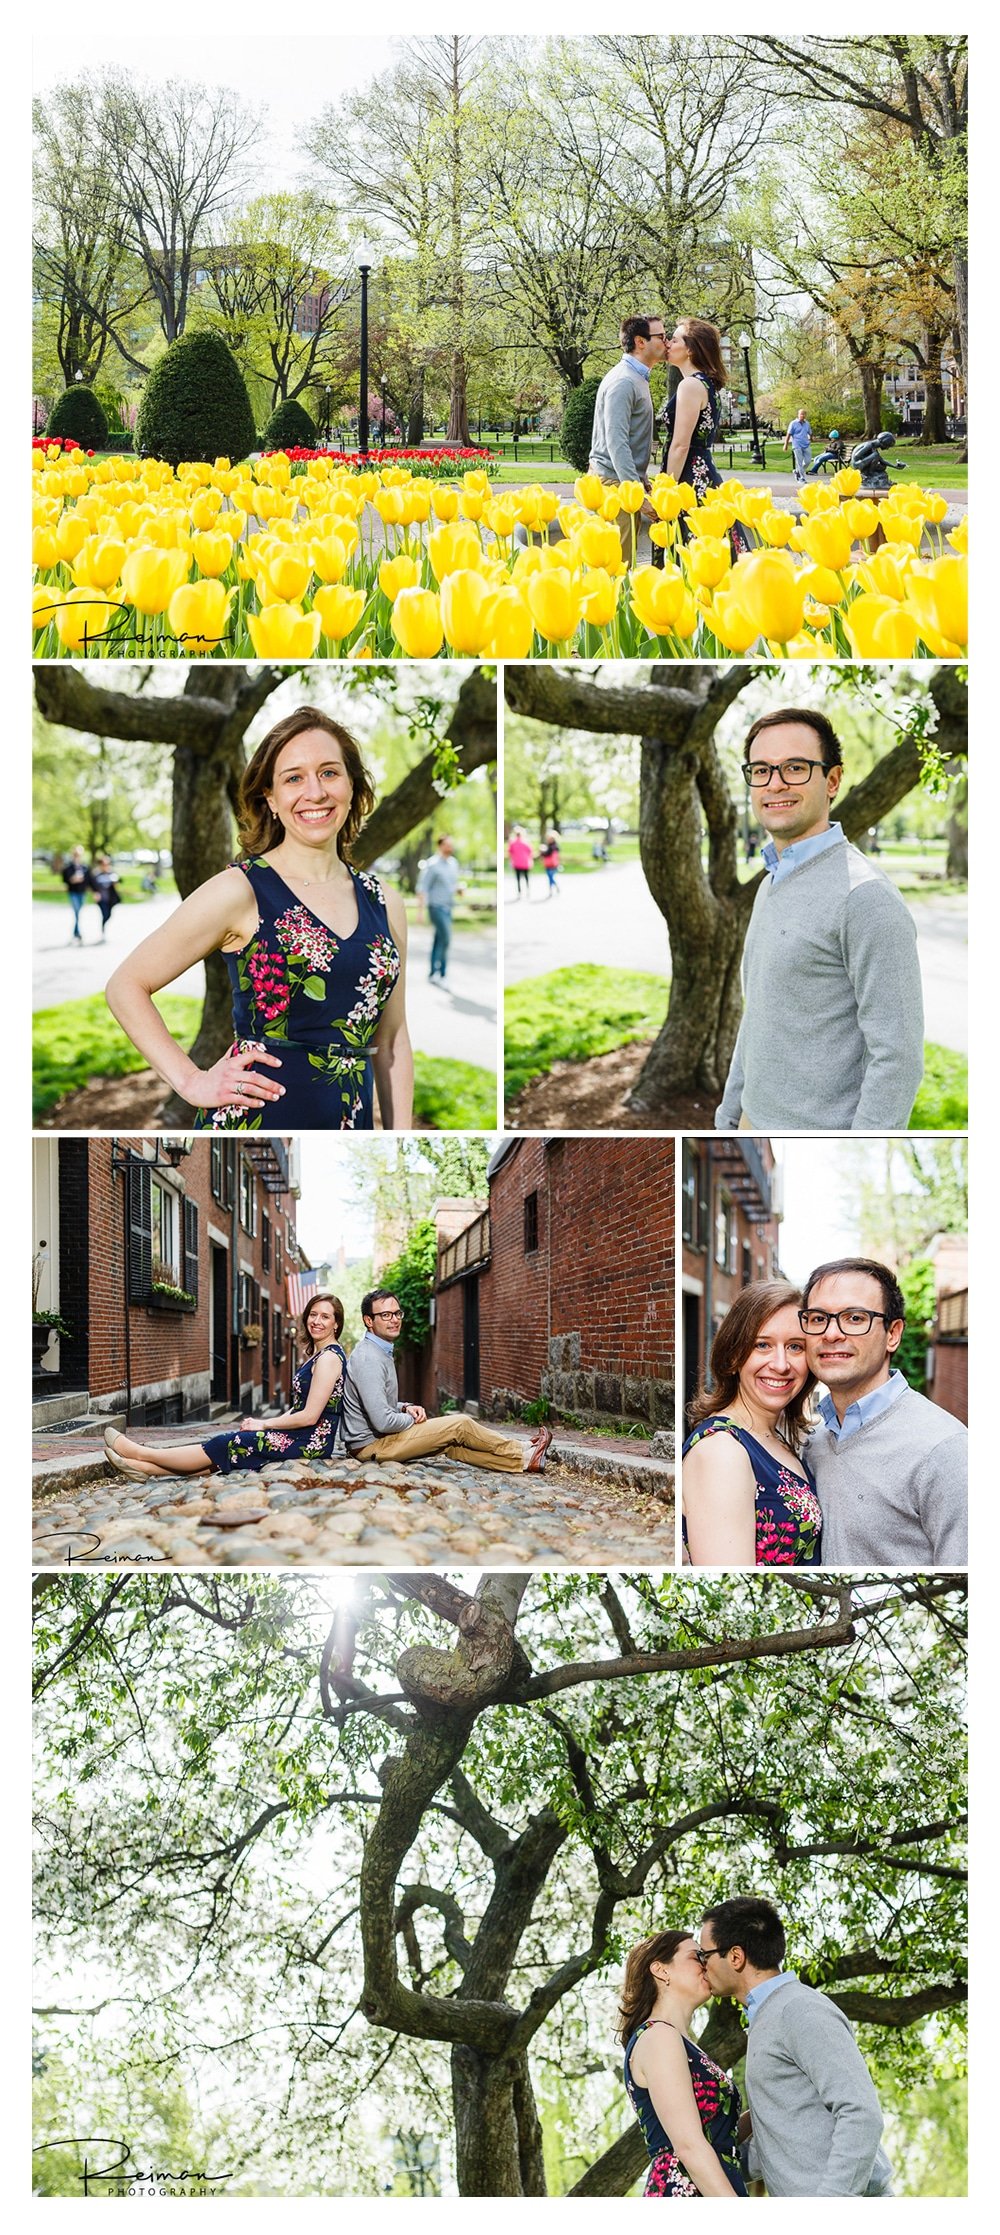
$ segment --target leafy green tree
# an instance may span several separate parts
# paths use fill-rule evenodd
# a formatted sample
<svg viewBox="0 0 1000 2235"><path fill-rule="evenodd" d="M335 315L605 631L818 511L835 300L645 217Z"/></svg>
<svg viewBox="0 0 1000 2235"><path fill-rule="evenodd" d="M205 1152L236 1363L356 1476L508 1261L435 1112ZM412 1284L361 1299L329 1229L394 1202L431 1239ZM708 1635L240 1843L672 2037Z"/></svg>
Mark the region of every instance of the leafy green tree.
<svg viewBox="0 0 1000 2235"><path fill-rule="evenodd" d="M192 331L175 340L155 365L145 385L136 426L136 447L176 466L183 460L211 462L220 455L239 462L253 449L256 437L253 413L245 382L233 355L219 336L206 331Z"/></svg>
<svg viewBox="0 0 1000 2235"><path fill-rule="evenodd" d="M601 2150L608 2117L625 2111L612 2029L624 1951L655 1924L693 1925L712 1898L764 1886L788 1919L792 1965L836 2000L855 2024L876 2078L924 2087L961 2068L964 1911L963 1578L938 1576L488 1574L479 1581L411 1571L362 1577L42 1575L35 1584L40 1983L51 2038L70 2075L89 2058L100 2083L169 2070L187 2093L216 2086L247 2176L276 2189L358 2195L385 2186L394 2132L434 2136L464 2195L542 2195L547 2188L538 2089L550 2120L549 2159L558 2180L582 2161L573 2194L624 2195L642 2171L644 2152L634 2125ZM740 2060L745 2036L733 2006L716 2005L701 2038L726 2065ZM86 1985L95 1976L109 2002L93 2031Z"/></svg>

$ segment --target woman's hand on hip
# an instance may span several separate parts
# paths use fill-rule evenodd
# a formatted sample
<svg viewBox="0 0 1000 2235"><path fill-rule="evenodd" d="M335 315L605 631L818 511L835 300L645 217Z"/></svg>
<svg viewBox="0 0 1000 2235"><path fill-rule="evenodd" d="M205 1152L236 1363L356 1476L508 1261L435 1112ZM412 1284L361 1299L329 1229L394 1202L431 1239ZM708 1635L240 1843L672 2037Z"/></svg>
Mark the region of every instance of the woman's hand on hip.
<svg viewBox="0 0 1000 2235"><path fill-rule="evenodd" d="M239 1051L231 1049L210 1070L197 1073L194 1083L196 1090L189 1098L208 1108L234 1107L238 1109L255 1109L280 1099L285 1093L285 1088L257 1067L263 1065L280 1072L281 1059L256 1048Z"/></svg>

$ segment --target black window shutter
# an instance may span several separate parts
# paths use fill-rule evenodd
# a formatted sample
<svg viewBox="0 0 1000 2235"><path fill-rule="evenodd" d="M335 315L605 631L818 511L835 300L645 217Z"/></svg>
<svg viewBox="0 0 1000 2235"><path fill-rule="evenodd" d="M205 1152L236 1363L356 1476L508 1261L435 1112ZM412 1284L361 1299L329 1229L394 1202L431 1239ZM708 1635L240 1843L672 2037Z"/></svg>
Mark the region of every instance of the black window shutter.
<svg viewBox="0 0 1000 2235"><path fill-rule="evenodd" d="M199 1218L198 1205L189 1198L185 1198L183 1204L183 1261L182 1286L197 1299L198 1291L199 1259L198 1236Z"/></svg>
<svg viewBox="0 0 1000 2235"><path fill-rule="evenodd" d="M152 1278L151 1178L149 1165L145 1160L132 1156L129 1165L129 1265L131 1298L135 1302L144 1302L150 1294Z"/></svg>

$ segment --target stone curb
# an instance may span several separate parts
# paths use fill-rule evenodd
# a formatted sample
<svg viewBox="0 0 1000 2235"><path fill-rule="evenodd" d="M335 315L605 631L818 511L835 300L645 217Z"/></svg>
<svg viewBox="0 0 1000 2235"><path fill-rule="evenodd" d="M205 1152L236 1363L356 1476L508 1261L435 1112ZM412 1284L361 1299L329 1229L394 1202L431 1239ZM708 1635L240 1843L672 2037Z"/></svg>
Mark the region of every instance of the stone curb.
<svg viewBox="0 0 1000 2235"><path fill-rule="evenodd" d="M569 1471L637 1489L667 1503L674 1495L674 1468L665 1462L651 1459L626 1457L617 1453L602 1453L589 1446L560 1443L557 1438L550 1449L549 1462Z"/></svg>

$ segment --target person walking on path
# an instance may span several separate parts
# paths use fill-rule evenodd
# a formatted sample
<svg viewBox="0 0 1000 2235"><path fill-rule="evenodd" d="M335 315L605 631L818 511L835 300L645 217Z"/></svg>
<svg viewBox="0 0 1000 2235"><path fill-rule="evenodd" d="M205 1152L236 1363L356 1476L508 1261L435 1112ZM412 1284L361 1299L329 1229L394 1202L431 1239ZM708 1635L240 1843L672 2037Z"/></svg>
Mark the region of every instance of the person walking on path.
<svg viewBox="0 0 1000 2235"><path fill-rule="evenodd" d="M454 901L462 889L459 866L450 834L442 833L437 837L435 853L421 866L416 888L421 922L425 908L434 932L431 951L429 976L431 981L437 978L444 982L451 936Z"/></svg>
<svg viewBox="0 0 1000 2235"><path fill-rule="evenodd" d="M595 403L589 470L608 486L639 485L645 493L649 487L649 469L654 437L654 412L650 389L651 368L663 360L667 340L662 318L650 315L625 318L620 329L622 357L601 381ZM624 505L616 519L625 567L635 564L637 534L636 511L649 521L656 517L647 497L634 510Z"/></svg>
<svg viewBox="0 0 1000 2235"><path fill-rule="evenodd" d="M343 1434L349 1454L360 1459L396 1460L427 1457L450 1451L470 1464L499 1472L543 1472L553 1430L542 1427L536 1431L527 1456L520 1440L497 1433L461 1411L430 1419L421 1406L399 1401L393 1346L401 1333L403 1314L395 1293L375 1288L362 1298L361 1311L366 1333L350 1356L344 1393Z"/></svg>
<svg viewBox="0 0 1000 2235"><path fill-rule="evenodd" d="M119 904L121 897L110 857L105 853L97 857L93 872L93 884L101 916L101 943L105 941L112 911Z"/></svg>
<svg viewBox="0 0 1000 2235"><path fill-rule="evenodd" d="M785 435L783 447L786 451L791 445L795 478L797 482L804 482L810 469L811 459L811 426L804 406L791 421Z"/></svg>
<svg viewBox="0 0 1000 2235"><path fill-rule="evenodd" d="M516 898L520 898L522 883L527 897L529 889L529 874L534 858L534 849L526 837L521 826L515 826L508 844L508 856L515 875L516 885Z"/></svg>
<svg viewBox="0 0 1000 2235"><path fill-rule="evenodd" d="M61 869L62 878L67 888L73 919L72 942L82 944L82 935L80 927L80 914L88 892L95 889L93 874L86 864L83 848L76 844Z"/></svg>
<svg viewBox="0 0 1000 2235"><path fill-rule="evenodd" d="M541 862L547 876L547 899L558 896L557 874L560 867L560 853L558 833L551 829L547 834L541 856Z"/></svg>

